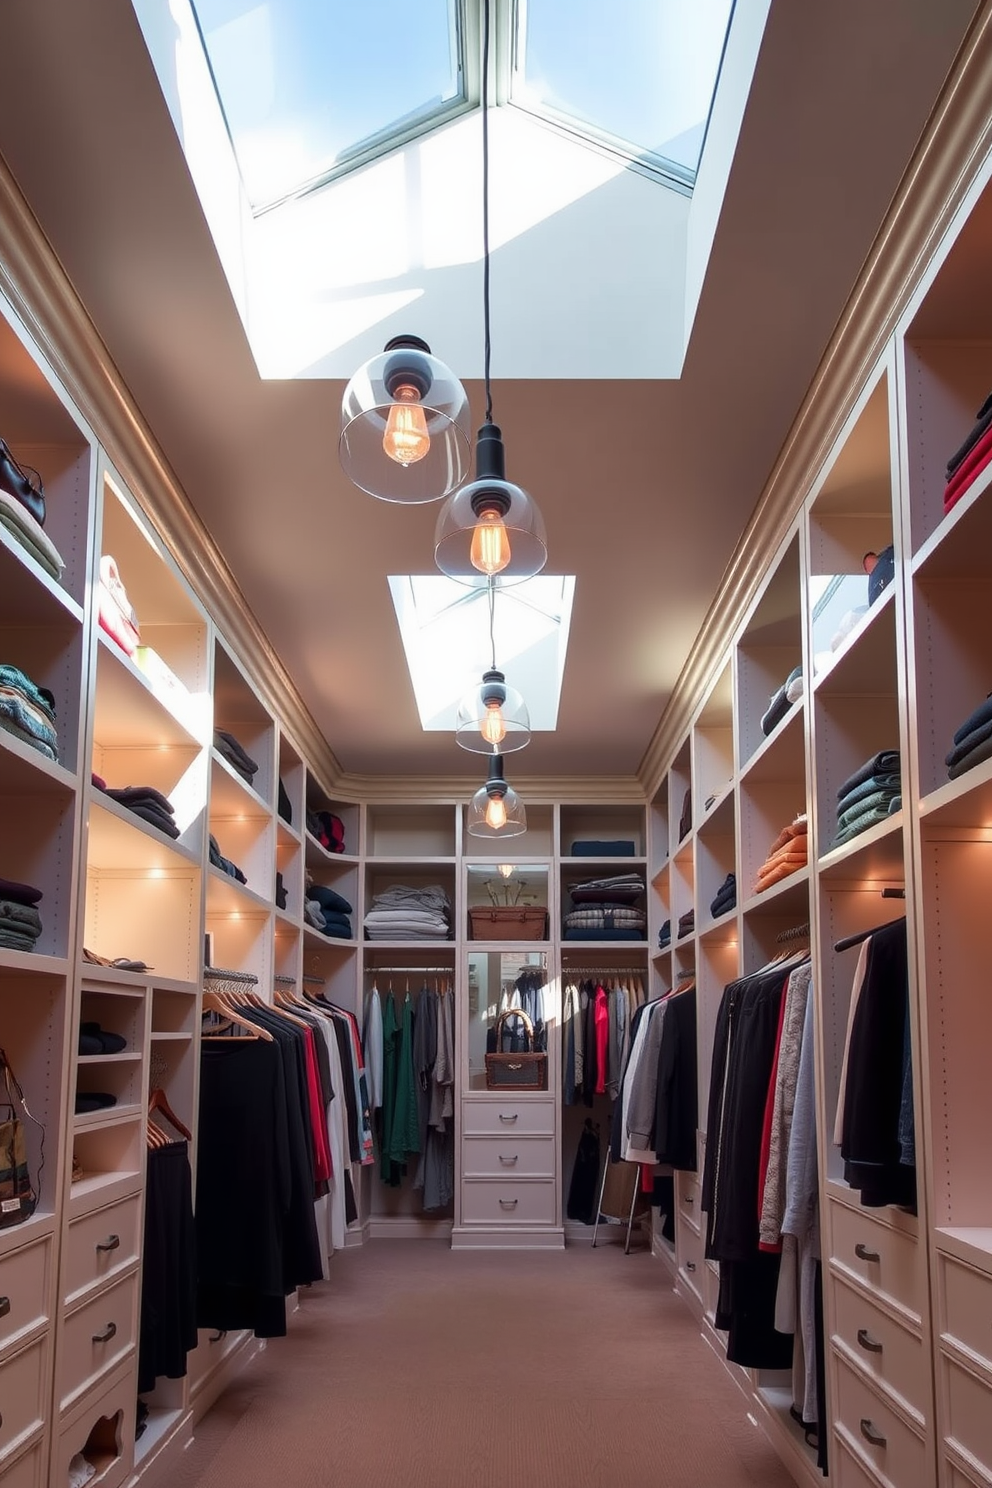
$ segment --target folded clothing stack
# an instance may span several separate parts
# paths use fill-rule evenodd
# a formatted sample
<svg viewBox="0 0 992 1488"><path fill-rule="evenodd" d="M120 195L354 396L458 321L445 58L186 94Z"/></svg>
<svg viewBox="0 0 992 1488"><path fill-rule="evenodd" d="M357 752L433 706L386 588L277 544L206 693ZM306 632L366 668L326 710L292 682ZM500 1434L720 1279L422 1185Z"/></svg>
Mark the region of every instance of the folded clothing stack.
<svg viewBox="0 0 992 1488"><path fill-rule="evenodd" d="M41 920L37 905L43 896L42 890L27 884L0 878L0 947L24 951L34 951L42 929Z"/></svg>
<svg viewBox="0 0 992 1488"><path fill-rule="evenodd" d="M658 941L660 950L669 946L671 942L671 920L667 918L660 928Z"/></svg>
<svg viewBox="0 0 992 1488"><path fill-rule="evenodd" d="M760 893L808 863L807 817L803 812L783 828L769 848L768 856L757 872L754 893Z"/></svg>
<svg viewBox="0 0 992 1488"><path fill-rule="evenodd" d="M902 803L900 777L900 755L898 750L885 750L871 757L838 788L837 831L832 846L839 846L890 816L900 809Z"/></svg>
<svg viewBox="0 0 992 1488"><path fill-rule="evenodd" d="M344 824L339 816L327 810L314 811L308 809L306 813L306 829L327 852L340 853L345 852Z"/></svg>
<svg viewBox="0 0 992 1488"><path fill-rule="evenodd" d="M277 808L279 817L289 825L292 825L292 808L289 796L283 781L280 777L278 781L278 801Z"/></svg>
<svg viewBox="0 0 992 1488"><path fill-rule="evenodd" d="M0 488L0 523L18 543L55 580L60 581L64 570L64 561L48 535L24 505Z"/></svg>
<svg viewBox="0 0 992 1488"><path fill-rule="evenodd" d="M646 938L647 916L643 909L621 904L601 904L588 906L569 912L564 918L563 938L569 940L642 940Z"/></svg>
<svg viewBox="0 0 992 1488"><path fill-rule="evenodd" d="M679 918L677 929L677 939L681 940L685 937L693 933L695 929L695 916L694 909L690 909Z"/></svg>
<svg viewBox="0 0 992 1488"><path fill-rule="evenodd" d="M796 702L802 697L804 689L802 667L798 666L791 671L786 679L772 696L767 709L760 721L762 733L766 736L770 735Z"/></svg>
<svg viewBox="0 0 992 1488"><path fill-rule="evenodd" d="M247 753L233 735L216 727L213 734L213 747L249 785L253 784L254 777L260 767Z"/></svg>
<svg viewBox="0 0 992 1488"><path fill-rule="evenodd" d="M992 393L978 410L975 423L963 443L948 461L946 469L947 480L943 501L945 514L950 511L992 459Z"/></svg>
<svg viewBox="0 0 992 1488"><path fill-rule="evenodd" d="M713 918L717 918L726 913L736 906L737 891L735 874L731 871L725 878L712 902L710 907Z"/></svg>
<svg viewBox="0 0 992 1488"><path fill-rule="evenodd" d="M101 1025L95 1021L82 1021L80 1025L78 1041L78 1052L80 1056L94 1056L121 1053L127 1048L127 1041L125 1036L102 1029Z"/></svg>
<svg viewBox="0 0 992 1488"><path fill-rule="evenodd" d="M275 890L275 902L278 909L287 910L288 898L282 873L277 871L276 875Z"/></svg>
<svg viewBox="0 0 992 1488"><path fill-rule="evenodd" d="M956 731L953 737L953 746L946 757L949 778L955 779L986 760L992 757L992 693L965 721Z"/></svg>
<svg viewBox="0 0 992 1488"><path fill-rule="evenodd" d="M633 840L622 839L606 840L581 839L571 842L571 856L579 856L603 858L612 857L635 857L635 844Z"/></svg>
<svg viewBox="0 0 992 1488"><path fill-rule="evenodd" d="M679 824L679 843L688 835L692 825L692 807L691 786L684 793Z"/></svg>
<svg viewBox="0 0 992 1488"><path fill-rule="evenodd" d="M415 940L435 941L452 939L452 921L450 901L445 889L437 885L420 888L400 885L394 885L374 897L371 907L364 919L365 938L372 941Z"/></svg>
<svg viewBox="0 0 992 1488"><path fill-rule="evenodd" d="M58 761L58 741L56 727L54 696L48 689L37 685L19 668L11 664L0 664L0 728L34 748L53 761Z"/></svg>
<svg viewBox="0 0 992 1488"><path fill-rule="evenodd" d="M94 786L138 817L174 840L181 835L174 819L174 808L167 797L150 785L139 785L120 788L111 788L95 773L91 778Z"/></svg>
<svg viewBox="0 0 992 1488"><path fill-rule="evenodd" d="M90 1114L100 1110L113 1108L117 1103L117 1097L109 1092L86 1091L77 1091L75 1096L74 1109L76 1115Z"/></svg>
<svg viewBox="0 0 992 1488"><path fill-rule="evenodd" d="M323 885L310 883L306 891L307 917L310 923L325 934L334 938L351 939L353 934L350 916L353 912L353 907L349 901L333 889Z"/></svg>
<svg viewBox="0 0 992 1488"><path fill-rule="evenodd" d="M644 939L646 932L646 915L643 909L633 907L646 890L643 874L627 873L585 880L568 887L574 909L564 916L563 935L565 939Z"/></svg>
<svg viewBox="0 0 992 1488"><path fill-rule="evenodd" d="M140 643L140 630L137 616L129 600L115 560L110 554L103 554L100 561L97 595L99 625L120 647L128 657L134 657Z"/></svg>
<svg viewBox="0 0 992 1488"><path fill-rule="evenodd" d="M246 876L238 866L221 854L217 841L213 834L209 835L209 860L211 864L242 884L247 884Z"/></svg>

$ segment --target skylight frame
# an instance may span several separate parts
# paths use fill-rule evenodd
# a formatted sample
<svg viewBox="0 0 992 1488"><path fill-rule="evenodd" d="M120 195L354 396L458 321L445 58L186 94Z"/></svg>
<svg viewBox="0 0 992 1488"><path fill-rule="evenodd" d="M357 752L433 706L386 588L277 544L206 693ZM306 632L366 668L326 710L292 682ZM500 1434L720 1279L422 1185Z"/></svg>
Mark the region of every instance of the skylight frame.
<svg viewBox="0 0 992 1488"><path fill-rule="evenodd" d="M288 203L306 196L470 112L478 106L481 95L481 33L477 0L448 0L451 19L449 33L456 76L461 84L459 96L437 108L422 108L349 146L329 168L299 182L291 188L261 203L254 203L244 178L235 140L194 0L190 0L190 10L232 154L252 216L258 218Z"/></svg>
<svg viewBox="0 0 992 1488"><path fill-rule="evenodd" d="M527 0L494 0L497 23L497 102L517 109L569 138L593 147L623 162L625 166L685 195L691 195L699 169L690 170L679 163L612 133L607 129L543 102L539 105L521 97L525 76L525 9ZM703 156L717 92L720 83L737 0L731 0L727 23L700 142L699 161ZM519 79L520 93L514 89Z"/></svg>

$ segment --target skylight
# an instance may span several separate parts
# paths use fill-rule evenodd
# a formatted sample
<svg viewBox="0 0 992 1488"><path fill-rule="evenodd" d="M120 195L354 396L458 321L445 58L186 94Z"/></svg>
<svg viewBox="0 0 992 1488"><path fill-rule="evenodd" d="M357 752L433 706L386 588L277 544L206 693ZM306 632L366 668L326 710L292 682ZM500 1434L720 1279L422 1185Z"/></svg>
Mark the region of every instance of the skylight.
<svg viewBox="0 0 992 1488"><path fill-rule="evenodd" d="M255 211L324 180L344 164L356 165L467 106L457 0L360 0L191 0L247 195Z"/></svg>
<svg viewBox="0 0 992 1488"><path fill-rule="evenodd" d="M514 103L584 130L643 164L660 168L691 184L697 172L734 0L627 0L606 6L601 0L517 0L517 25L511 99Z"/></svg>
<svg viewBox="0 0 992 1488"><path fill-rule="evenodd" d="M469 589L442 575L392 576L388 579L422 726L425 731L454 731L457 706L462 696L477 684L492 662L487 592ZM498 592L494 612L496 661L510 684L525 695L533 731L552 731L556 728L575 582L575 577L542 575Z"/></svg>

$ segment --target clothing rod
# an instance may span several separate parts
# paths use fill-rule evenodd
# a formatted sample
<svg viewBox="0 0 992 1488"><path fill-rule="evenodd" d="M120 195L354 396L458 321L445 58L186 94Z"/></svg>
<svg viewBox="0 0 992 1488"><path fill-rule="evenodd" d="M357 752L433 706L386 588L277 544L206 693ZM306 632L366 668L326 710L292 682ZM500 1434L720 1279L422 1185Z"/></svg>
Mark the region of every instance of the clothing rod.
<svg viewBox="0 0 992 1488"><path fill-rule="evenodd" d="M203 975L204 980L224 980L247 985L257 985L259 978L251 973L209 966L204 968Z"/></svg>
<svg viewBox="0 0 992 1488"><path fill-rule="evenodd" d="M273 982L275 986L288 987L296 986L296 978L288 975L276 974L273 978Z"/></svg>
<svg viewBox="0 0 992 1488"><path fill-rule="evenodd" d="M454 965L444 966L421 966L401 966L371 967L367 968L367 974L373 977L383 974L406 974L413 975L417 974L432 975L441 974L454 975Z"/></svg>
<svg viewBox="0 0 992 1488"><path fill-rule="evenodd" d="M628 966L621 967L576 967L570 966L562 967L562 975L578 976L596 976L605 975L609 976L624 975L647 975L647 968L643 966Z"/></svg>

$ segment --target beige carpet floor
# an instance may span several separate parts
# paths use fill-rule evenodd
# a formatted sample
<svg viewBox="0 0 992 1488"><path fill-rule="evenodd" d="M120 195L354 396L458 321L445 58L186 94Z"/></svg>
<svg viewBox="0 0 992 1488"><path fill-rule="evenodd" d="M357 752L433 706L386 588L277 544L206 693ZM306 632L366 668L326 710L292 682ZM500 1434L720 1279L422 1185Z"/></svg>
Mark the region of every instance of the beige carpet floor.
<svg viewBox="0 0 992 1488"><path fill-rule="evenodd" d="M439 1241L379 1241L335 1257L332 1279L306 1292L286 1339L271 1341L205 1416L169 1488L546 1488L792 1488L793 1481L762 1434L747 1418L744 1399L706 1344L686 1306L673 1294L661 1264L645 1252L624 1256L619 1246L569 1248L563 1253L455 1252Z"/></svg>

